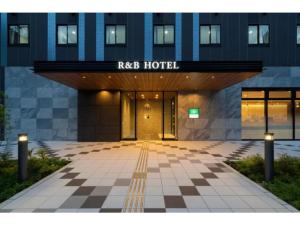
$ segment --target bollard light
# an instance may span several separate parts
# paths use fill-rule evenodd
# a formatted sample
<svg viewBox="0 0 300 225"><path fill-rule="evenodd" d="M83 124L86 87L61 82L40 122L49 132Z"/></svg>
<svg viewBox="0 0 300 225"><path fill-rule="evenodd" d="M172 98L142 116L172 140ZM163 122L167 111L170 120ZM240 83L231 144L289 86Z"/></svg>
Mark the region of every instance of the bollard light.
<svg viewBox="0 0 300 225"><path fill-rule="evenodd" d="M274 175L274 134L272 133L265 133L265 157L264 161L265 167L265 179L266 181L270 181L273 179Z"/></svg>
<svg viewBox="0 0 300 225"><path fill-rule="evenodd" d="M28 175L27 170L28 151L28 136L26 133L22 133L18 135L18 178L21 182L22 181L26 180Z"/></svg>

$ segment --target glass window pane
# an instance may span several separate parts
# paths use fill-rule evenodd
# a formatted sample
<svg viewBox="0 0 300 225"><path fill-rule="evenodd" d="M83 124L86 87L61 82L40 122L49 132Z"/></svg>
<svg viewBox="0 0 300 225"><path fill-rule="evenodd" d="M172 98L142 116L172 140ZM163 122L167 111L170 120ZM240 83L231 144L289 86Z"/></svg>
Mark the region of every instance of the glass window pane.
<svg viewBox="0 0 300 225"><path fill-rule="evenodd" d="M278 139L291 139L292 137L292 112L291 101L289 100L269 100L268 103L268 131L272 133L274 133L274 137Z"/></svg>
<svg viewBox="0 0 300 225"><path fill-rule="evenodd" d="M122 104L122 139L131 139L135 138L135 92L124 92L123 91L121 100Z"/></svg>
<svg viewBox="0 0 300 225"><path fill-rule="evenodd" d="M269 26L267 25L260 25L259 32L259 43L262 44L269 44Z"/></svg>
<svg viewBox="0 0 300 225"><path fill-rule="evenodd" d="M241 114L242 118L242 139L263 139L264 137L265 129L265 125L264 100L242 100Z"/></svg>
<svg viewBox="0 0 300 225"><path fill-rule="evenodd" d="M116 43L119 44L125 44L126 42L126 30L124 25L117 25L116 28Z"/></svg>
<svg viewBox="0 0 300 225"><path fill-rule="evenodd" d="M106 26L106 44L115 44L115 34L116 36L115 31L115 26Z"/></svg>
<svg viewBox="0 0 300 225"><path fill-rule="evenodd" d="M167 139L172 139L176 138L177 134L176 135L177 117L177 93L175 92L165 92L164 95L164 138Z"/></svg>
<svg viewBox="0 0 300 225"><path fill-rule="evenodd" d="M68 44L77 44L77 26L75 25L72 25L68 26Z"/></svg>
<svg viewBox="0 0 300 225"><path fill-rule="evenodd" d="M155 26L154 29L154 44L163 44L164 38L163 36L165 35L163 34L164 30L163 26Z"/></svg>
<svg viewBox="0 0 300 225"><path fill-rule="evenodd" d="M300 26L297 26L297 44L300 44Z"/></svg>
<svg viewBox="0 0 300 225"><path fill-rule="evenodd" d="M264 96L265 92L263 91L242 91L242 98L264 98Z"/></svg>
<svg viewBox="0 0 300 225"><path fill-rule="evenodd" d="M170 26L171 25L163 27L165 28L164 31L164 38L165 36L164 41L165 41L164 44L174 44L174 26Z"/></svg>
<svg viewBox="0 0 300 225"><path fill-rule="evenodd" d="M218 25L212 25L211 28L211 44L220 44L220 26Z"/></svg>
<svg viewBox="0 0 300 225"><path fill-rule="evenodd" d="M300 100L296 100L295 103L295 137L296 139L300 139Z"/></svg>
<svg viewBox="0 0 300 225"><path fill-rule="evenodd" d="M19 27L17 26L10 26L9 29L9 42L11 45L18 44L19 40Z"/></svg>
<svg viewBox="0 0 300 225"><path fill-rule="evenodd" d="M209 44L210 42L210 30L209 26L200 26L200 44Z"/></svg>
<svg viewBox="0 0 300 225"><path fill-rule="evenodd" d="M297 91L296 94L296 98L300 98L300 91Z"/></svg>
<svg viewBox="0 0 300 225"><path fill-rule="evenodd" d="M57 35L58 39L58 44L67 44L67 26L58 26L58 31Z"/></svg>
<svg viewBox="0 0 300 225"><path fill-rule="evenodd" d="M258 32L257 34L257 26L248 26L248 43L251 44L256 44L258 43L257 36Z"/></svg>
<svg viewBox="0 0 300 225"><path fill-rule="evenodd" d="M270 91L269 94L269 98L290 98L291 96L291 91Z"/></svg>
<svg viewBox="0 0 300 225"><path fill-rule="evenodd" d="M29 42L29 34L28 25L21 25L19 26L20 38L20 44L28 44Z"/></svg>

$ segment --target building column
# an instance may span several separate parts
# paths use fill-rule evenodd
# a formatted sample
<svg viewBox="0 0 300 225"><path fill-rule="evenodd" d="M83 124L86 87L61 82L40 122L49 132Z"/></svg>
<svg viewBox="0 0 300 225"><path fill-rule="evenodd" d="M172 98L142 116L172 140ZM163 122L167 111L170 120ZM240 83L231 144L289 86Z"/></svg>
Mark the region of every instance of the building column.
<svg viewBox="0 0 300 225"><path fill-rule="evenodd" d="M96 60L99 61L104 61L104 34L105 36L104 29L104 14L102 13L96 13Z"/></svg>
<svg viewBox="0 0 300 225"><path fill-rule="evenodd" d="M78 44L78 60L80 61L84 61L85 59L85 13L79 13L78 20L78 39L79 37Z"/></svg>
<svg viewBox="0 0 300 225"><path fill-rule="evenodd" d="M176 50L174 51L176 52L175 57L176 61L181 61L182 59L182 14L180 13L176 13L175 24L175 46Z"/></svg>
<svg viewBox="0 0 300 225"><path fill-rule="evenodd" d="M0 48L1 52L0 57L0 65L2 66L6 66L7 64L7 42L8 44L7 35L7 14L5 13L1 13L1 18L0 16L1 22L1 31L0 29L1 37L1 41L0 39L1 44Z"/></svg>
<svg viewBox="0 0 300 225"><path fill-rule="evenodd" d="M48 49L47 56L48 61L55 61L56 59L56 14L54 13L48 13L48 36L47 34L48 40L48 46L47 51Z"/></svg>
<svg viewBox="0 0 300 225"><path fill-rule="evenodd" d="M144 16L144 60L147 61L151 61L153 58L153 14L151 13L145 13Z"/></svg>
<svg viewBox="0 0 300 225"><path fill-rule="evenodd" d="M199 46L200 48L199 41L200 37L199 36L200 33L199 32L200 27L199 22L199 13L193 13L193 61L199 61Z"/></svg>

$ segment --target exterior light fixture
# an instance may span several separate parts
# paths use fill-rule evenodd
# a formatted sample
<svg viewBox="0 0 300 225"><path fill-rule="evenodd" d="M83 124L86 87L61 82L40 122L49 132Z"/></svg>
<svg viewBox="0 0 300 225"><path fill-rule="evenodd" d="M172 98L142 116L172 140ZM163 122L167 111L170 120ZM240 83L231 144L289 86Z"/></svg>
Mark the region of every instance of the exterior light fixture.
<svg viewBox="0 0 300 225"><path fill-rule="evenodd" d="M266 181L270 181L273 179L274 175L274 134L272 133L265 133L265 160L265 179Z"/></svg>
<svg viewBox="0 0 300 225"><path fill-rule="evenodd" d="M28 136L26 133L22 133L18 135L18 178L21 182L22 181L26 180L28 175L27 171L28 151Z"/></svg>

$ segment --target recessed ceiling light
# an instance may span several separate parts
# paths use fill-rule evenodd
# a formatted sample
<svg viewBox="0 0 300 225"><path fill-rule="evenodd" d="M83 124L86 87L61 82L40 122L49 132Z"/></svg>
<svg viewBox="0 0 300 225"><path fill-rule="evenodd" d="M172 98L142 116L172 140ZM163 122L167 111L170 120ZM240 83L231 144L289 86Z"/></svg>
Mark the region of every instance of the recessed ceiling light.
<svg viewBox="0 0 300 225"><path fill-rule="evenodd" d="M187 79L191 78L187 75L186 78Z"/></svg>
<svg viewBox="0 0 300 225"><path fill-rule="evenodd" d="M213 75L212 74L211 79L214 79L216 77Z"/></svg>
<svg viewBox="0 0 300 225"><path fill-rule="evenodd" d="M112 78L109 74L108 78L111 79Z"/></svg>
<svg viewBox="0 0 300 225"><path fill-rule="evenodd" d="M137 76L135 74L134 78L137 79Z"/></svg>
<svg viewBox="0 0 300 225"><path fill-rule="evenodd" d="M80 78L85 79L86 79L86 76L84 75Z"/></svg>
<svg viewBox="0 0 300 225"><path fill-rule="evenodd" d="M164 78L162 77L164 76L160 75L160 79Z"/></svg>

